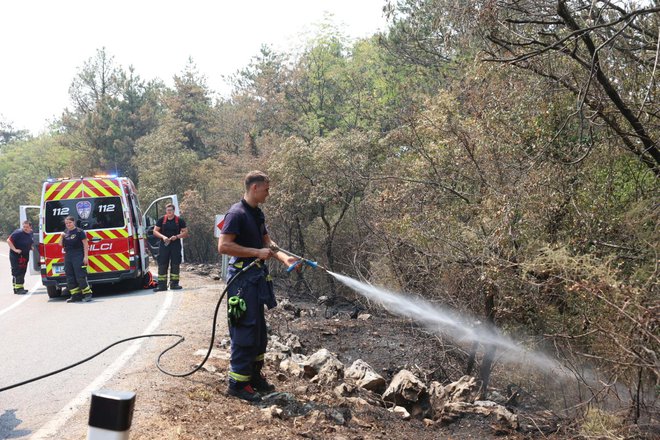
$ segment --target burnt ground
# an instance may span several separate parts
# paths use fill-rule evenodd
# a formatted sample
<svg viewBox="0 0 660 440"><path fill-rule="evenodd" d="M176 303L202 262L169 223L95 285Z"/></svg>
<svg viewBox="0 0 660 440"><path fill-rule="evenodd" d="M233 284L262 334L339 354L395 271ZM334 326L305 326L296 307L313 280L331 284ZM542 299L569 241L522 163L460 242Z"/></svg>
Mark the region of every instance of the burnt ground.
<svg viewBox="0 0 660 440"><path fill-rule="evenodd" d="M503 429L489 417L466 415L451 423L413 418L407 421L386 409L384 402L350 402L335 395L332 389L339 384L319 385L306 378L292 377L280 371L277 362L267 362L264 371L280 393L257 406L226 396L226 374L228 367L228 334L223 304L220 311L213 354L202 371L185 378L174 378L160 373L154 366L155 359L171 342L154 340L145 345L140 356L104 388L136 391L137 397L131 439L232 439L261 438L284 439L407 439L568 438L566 431L556 433L558 421L540 406L530 406L524 410L517 410L522 428L516 431ZM462 377L459 361L465 354L419 329L409 321L397 319L379 310L357 310L372 316L357 318L356 303L349 301L320 304L314 295L288 295L285 284L277 292L281 306L266 313L271 334L283 336L289 333L299 336L302 354L310 355L322 347L334 352L346 368L358 358L367 362L388 381L399 370L407 368L428 385L433 380L448 383ZM183 372L200 363L209 343L212 314L224 284L196 267L190 267L181 275L184 288L179 306L172 312L161 330L184 334L187 340L164 357L162 365L173 371ZM84 439L82 433L64 430L61 438ZM85 426L85 414L78 414L70 426Z"/></svg>

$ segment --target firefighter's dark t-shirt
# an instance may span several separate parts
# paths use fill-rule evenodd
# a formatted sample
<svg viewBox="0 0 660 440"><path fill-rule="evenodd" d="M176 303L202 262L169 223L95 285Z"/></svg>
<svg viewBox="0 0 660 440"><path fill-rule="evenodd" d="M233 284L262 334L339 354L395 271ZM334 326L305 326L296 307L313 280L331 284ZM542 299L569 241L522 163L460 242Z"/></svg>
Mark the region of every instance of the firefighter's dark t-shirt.
<svg viewBox="0 0 660 440"><path fill-rule="evenodd" d="M15 248L20 249L23 255L28 255L33 243L33 238L31 233L26 233L21 229L17 229L9 236Z"/></svg>
<svg viewBox="0 0 660 440"><path fill-rule="evenodd" d="M241 201L231 206L224 219L224 223L221 232L223 234L231 234L236 235L234 242L244 247L259 249L263 247L263 238L268 232L265 223L265 217L261 209L257 207L253 209L243 198ZM232 256L232 260L237 259Z"/></svg>
<svg viewBox="0 0 660 440"><path fill-rule="evenodd" d="M186 223L184 219L178 216L178 222L176 217L169 221L166 217L162 217L157 221L156 226L160 228L160 233L167 237L171 237L180 233L182 228L186 228Z"/></svg>
<svg viewBox="0 0 660 440"><path fill-rule="evenodd" d="M65 229L64 233L63 246L66 252L70 251L83 250L83 240L87 239L86 232L79 228L75 228L72 230Z"/></svg>

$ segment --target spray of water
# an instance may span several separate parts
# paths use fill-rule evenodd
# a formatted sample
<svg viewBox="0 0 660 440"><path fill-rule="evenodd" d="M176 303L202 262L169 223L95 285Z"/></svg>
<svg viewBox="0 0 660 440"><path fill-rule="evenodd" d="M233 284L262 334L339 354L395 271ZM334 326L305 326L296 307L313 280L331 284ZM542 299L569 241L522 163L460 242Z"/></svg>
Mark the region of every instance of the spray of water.
<svg viewBox="0 0 660 440"><path fill-rule="evenodd" d="M465 323L466 318L460 315L449 312L421 298L408 296L397 293L362 282L349 277L328 271L337 280L369 299L379 303L392 313L418 322L434 333L445 335L460 343L472 343L477 342L487 346L497 347L502 360L515 363L531 363L544 372L567 374L566 370L555 361L541 353L531 352L525 349L513 340L495 329L482 327L471 327Z"/></svg>

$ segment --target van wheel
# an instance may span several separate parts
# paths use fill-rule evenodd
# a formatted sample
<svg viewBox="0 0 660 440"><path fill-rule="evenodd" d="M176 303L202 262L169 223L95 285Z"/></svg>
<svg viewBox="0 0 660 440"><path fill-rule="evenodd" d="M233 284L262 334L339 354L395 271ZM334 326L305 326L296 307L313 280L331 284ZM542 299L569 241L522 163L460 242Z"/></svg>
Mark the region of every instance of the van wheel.
<svg viewBox="0 0 660 440"><path fill-rule="evenodd" d="M56 286L52 285L51 285L46 286L48 297L51 298L58 298L60 297L62 293L62 289L61 289Z"/></svg>

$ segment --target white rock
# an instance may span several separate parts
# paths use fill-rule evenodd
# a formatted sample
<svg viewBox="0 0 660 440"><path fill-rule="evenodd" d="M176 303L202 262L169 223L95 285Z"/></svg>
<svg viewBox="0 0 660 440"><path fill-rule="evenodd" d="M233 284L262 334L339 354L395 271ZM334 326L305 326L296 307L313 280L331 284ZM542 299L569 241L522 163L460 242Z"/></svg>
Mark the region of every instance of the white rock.
<svg viewBox="0 0 660 440"><path fill-rule="evenodd" d="M311 380L312 382L322 384L331 384L338 381L343 377L343 373L344 367L342 363L338 361L330 361L325 363L315 376Z"/></svg>
<svg viewBox="0 0 660 440"><path fill-rule="evenodd" d="M385 388L386 382L384 378L380 375L367 363L360 359L358 359L346 370L345 375L346 378L350 378L355 380L358 386L359 386L372 391L381 391Z"/></svg>
<svg viewBox="0 0 660 440"><path fill-rule="evenodd" d="M389 411L400 415L403 420L409 420L411 417L407 409L401 406L393 406L395 407L389 409Z"/></svg>
<svg viewBox="0 0 660 440"><path fill-rule="evenodd" d="M280 362L279 367L281 371L285 372L288 376L297 377L302 377L304 371L302 367L289 356Z"/></svg>
<svg viewBox="0 0 660 440"><path fill-rule="evenodd" d="M323 348L313 354L302 364L305 372L305 377L312 378L319 374L321 370L325 368L326 372L330 370L334 370L343 372L344 367L342 363L338 360L334 354L330 353L327 349Z"/></svg>
<svg viewBox="0 0 660 440"><path fill-rule="evenodd" d="M407 370L400 370L393 378L383 395L383 399L387 401L393 402L398 405L410 405L417 402L427 391L426 385L412 373Z"/></svg>
<svg viewBox="0 0 660 440"><path fill-rule="evenodd" d="M444 387L444 394L449 402L467 402L471 403L475 401L479 393L480 387L475 377L465 375L458 380Z"/></svg>

